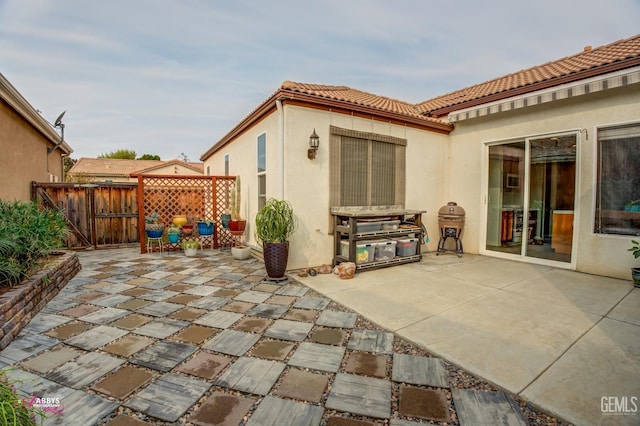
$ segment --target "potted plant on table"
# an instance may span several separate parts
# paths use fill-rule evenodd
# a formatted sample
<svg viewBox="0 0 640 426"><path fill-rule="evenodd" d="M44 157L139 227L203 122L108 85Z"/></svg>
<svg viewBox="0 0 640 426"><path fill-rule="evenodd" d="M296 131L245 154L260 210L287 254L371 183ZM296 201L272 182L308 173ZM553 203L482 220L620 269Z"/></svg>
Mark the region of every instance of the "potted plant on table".
<svg viewBox="0 0 640 426"><path fill-rule="evenodd" d="M164 225L160 221L160 215L156 212L155 212L145 218L145 231L148 238L159 238L162 236L164 229Z"/></svg>
<svg viewBox="0 0 640 426"><path fill-rule="evenodd" d="M182 248L184 251L185 255L189 257L197 255L197 251L199 247L199 241L195 241L191 240L193 241L184 241L182 244Z"/></svg>
<svg viewBox="0 0 640 426"><path fill-rule="evenodd" d="M246 220L242 219L240 214L241 202L241 180L239 174L236 178L235 186L231 190L230 205L231 203L231 219L228 223L229 230L239 232L243 232L246 226Z"/></svg>
<svg viewBox="0 0 640 426"><path fill-rule="evenodd" d="M205 219L201 219L197 221L198 234L202 236L208 236L213 234L214 230L214 222L211 220Z"/></svg>
<svg viewBox="0 0 640 426"><path fill-rule="evenodd" d="M632 274L632 278L635 287L640 287L640 267L632 267L631 270ZM640 242L633 240L631 241L632 245L631 248L628 249L633 255L635 259L640 258Z"/></svg>
<svg viewBox="0 0 640 426"><path fill-rule="evenodd" d="M291 204L287 201L283 200L279 200L271 198L265 204L261 210L257 213L255 221L255 234L258 241L262 242L265 266L269 278L277 280L285 278L285 273L288 259L289 243L289 239L296 227L297 223Z"/></svg>
<svg viewBox="0 0 640 426"><path fill-rule="evenodd" d="M168 228L167 233L169 243L174 244L178 243L181 230L178 226L173 225Z"/></svg>

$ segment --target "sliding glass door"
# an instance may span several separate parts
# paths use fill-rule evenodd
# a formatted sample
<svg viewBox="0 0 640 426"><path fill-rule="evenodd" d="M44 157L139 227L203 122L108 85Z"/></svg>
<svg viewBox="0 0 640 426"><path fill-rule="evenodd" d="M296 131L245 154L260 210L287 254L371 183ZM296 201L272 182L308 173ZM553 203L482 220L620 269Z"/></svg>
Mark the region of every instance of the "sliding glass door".
<svg viewBox="0 0 640 426"><path fill-rule="evenodd" d="M560 262L571 262L574 215L576 174L576 134L536 138L488 146L488 189L486 239L486 250Z"/></svg>

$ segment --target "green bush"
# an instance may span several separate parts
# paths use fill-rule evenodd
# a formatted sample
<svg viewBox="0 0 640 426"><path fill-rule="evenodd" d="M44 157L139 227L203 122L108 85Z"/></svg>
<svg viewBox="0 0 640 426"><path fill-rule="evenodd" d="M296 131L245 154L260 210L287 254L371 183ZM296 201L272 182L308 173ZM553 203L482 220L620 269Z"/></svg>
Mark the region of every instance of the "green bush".
<svg viewBox="0 0 640 426"><path fill-rule="evenodd" d="M17 284L34 271L40 259L47 257L53 251L61 247L68 230L62 213L56 210L40 209L36 203L16 201L11 203L0 199L0 286L11 286Z"/></svg>

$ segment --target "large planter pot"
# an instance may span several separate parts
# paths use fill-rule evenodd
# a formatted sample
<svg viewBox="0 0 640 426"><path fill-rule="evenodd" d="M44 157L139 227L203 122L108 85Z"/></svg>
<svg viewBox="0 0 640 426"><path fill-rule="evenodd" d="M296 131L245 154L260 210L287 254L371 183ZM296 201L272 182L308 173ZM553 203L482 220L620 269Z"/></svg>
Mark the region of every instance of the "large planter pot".
<svg viewBox="0 0 640 426"><path fill-rule="evenodd" d="M147 225L145 231L148 238L158 238L162 237L164 229L164 225Z"/></svg>
<svg viewBox="0 0 640 426"><path fill-rule="evenodd" d="M190 235L193 233L193 229L194 225L190 224L182 225L182 231L183 235Z"/></svg>
<svg viewBox="0 0 640 426"><path fill-rule="evenodd" d="M205 222L198 222L197 225L198 227L198 231L199 235L204 236L212 235L214 231L214 226L213 222L209 223Z"/></svg>
<svg viewBox="0 0 640 426"><path fill-rule="evenodd" d="M172 221L175 226L179 227L184 225L187 224L188 220L186 215L177 215L175 216L174 216Z"/></svg>
<svg viewBox="0 0 640 426"><path fill-rule="evenodd" d="M288 258L289 242L279 243L269 243L265 242L263 245L263 254L265 266L267 272L267 276L272 279L281 279L285 278L285 274Z"/></svg>
<svg viewBox="0 0 640 426"><path fill-rule="evenodd" d="M640 287L640 267L635 267L637 268L631 268L632 274L632 279L635 287Z"/></svg>
<svg viewBox="0 0 640 426"><path fill-rule="evenodd" d="M185 256L190 257L196 256L198 248L185 248L184 250Z"/></svg>
<svg viewBox="0 0 640 426"><path fill-rule="evenodd" d="M168 239L170 243L174 244L178 243L180 235L176 233L177 234L168 234Z"/></svg>
<svg viewBox="0 0 640 426"><path fill-rule="evenodd" d="M251 248L249 247L231 247L231 253L235 260L245 260L250 258L251 256Z"/></svg>
<svg viewBox="0 0 640 426"><path fill-rule="evenodd" d="M229 230L233 231L240 232L244 231L246 226L246 220L237 220L239 221L230 220L228 223Z"/></svg>

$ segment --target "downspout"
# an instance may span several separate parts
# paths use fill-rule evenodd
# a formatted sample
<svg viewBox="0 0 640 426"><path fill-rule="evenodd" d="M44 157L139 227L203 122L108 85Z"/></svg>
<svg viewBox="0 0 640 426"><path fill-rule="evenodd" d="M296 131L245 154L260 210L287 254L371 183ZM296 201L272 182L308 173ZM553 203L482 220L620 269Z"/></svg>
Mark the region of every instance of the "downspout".
<svg viewBox="0 0 640 426"><path fill-rule="evenodd" d="M282 100L285 98L280 98L276 99L276 105L278 113L278 155L279 161L278 174L279 172L278 181L278 185L279 191L278 198L282 200L284 197L284 165L285 167L284 158L284 111L282 107Z"/></svg>

